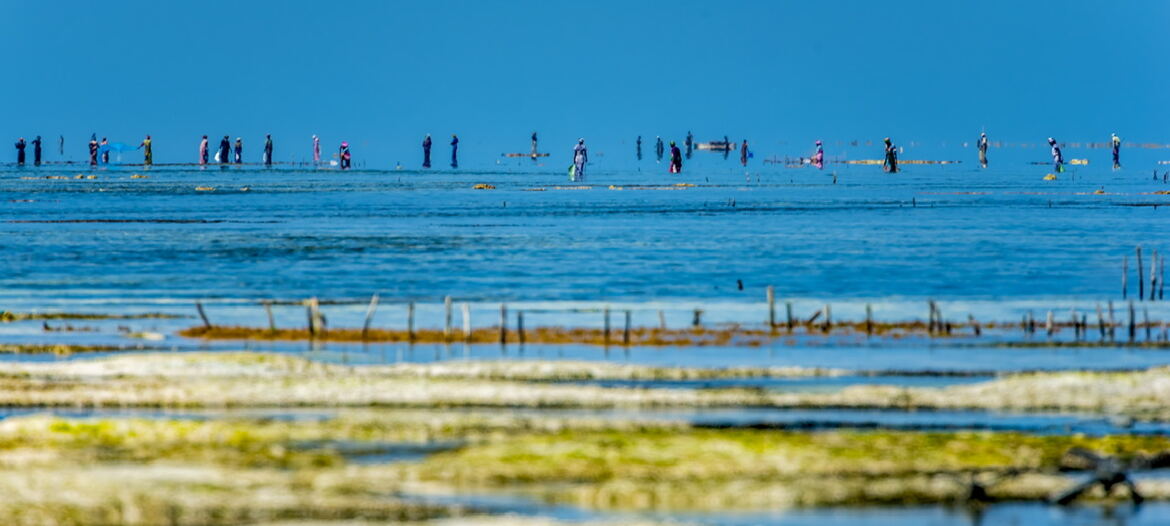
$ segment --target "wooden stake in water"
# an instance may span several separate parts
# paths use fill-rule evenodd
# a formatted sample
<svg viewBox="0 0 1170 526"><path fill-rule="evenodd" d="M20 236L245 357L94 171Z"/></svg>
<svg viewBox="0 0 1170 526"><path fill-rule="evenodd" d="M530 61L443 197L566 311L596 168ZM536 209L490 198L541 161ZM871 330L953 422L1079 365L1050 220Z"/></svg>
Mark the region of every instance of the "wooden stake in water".
<svg viewBox="0 0 1170 526"><path fill-rule="evenodd" d="M369 330L379 302L379 296L376 292L372 296L365 315L362 332L362 339L367 340Z"/></svg>
<svg viewBox="0 0 1170 526"><path fill-rule="evenodd" d="M770 285L766 289L766 298L768 306L768 323L770 330L774 330L776 326L776 320L774 287Z"/></svg>
<svg viewBox="0 0 1170 526"><path fill-rule="evenodd" d="M624 322L623 341L623 345L627 347L630 345L631 319L631 311L627 309L624 314L625 316Z"/></svg>
<svg viewBox="0 0 1170 526"><path fill-rule="evenodd" d="M701 324L701 317L703 313L702 309L695 308L693 312L693 316L692 325L693 327L698 328Z"/></svg>
<svg viewBox="0 0 1170 526"><path fill-rule="evenodd" d="M452 297L448 294L444 299L445 322L444 327L444 341L450 341L451 337L453 316L452 301Z"/></svg>
<svg viewBox="0 0 1170 526"><path fill-rule="evenodd" d="M408 341L414 342L415 338L415 333L414 329L415 325L415 304L413 301L408 303L407 310Z"/></svg>
<svg viewBox="0 0 1170 526"><path fill-rule="evenodd" d="M1134 303L1131 299L1128 305L1129 322L1128 325L1128 336L1131 343L1135 340L1136 334L1136 319Z"/></svg>
<svg viewBox="0 0 1170 526"><path fill-rule="evenodd" d="M525 342L524 315L523 311L517 311L517 331L519 344L523 346Z"/></svg>
<svg viewBox="0 0 1170 526"><path fill-rule="evenodd" d="M198 313L206 329L212 328L212 325L209 320L200 301L196 301L195 305Z"/></svg>
<svg viewBox="0 0 1170 526"><path fill-rule="evenodd" d="M263 303L266 313L270 332L276 332L276 327L273 314L270 300L264 300Z"/></svg>
<svg viewBox="0 0 1170 526"><path fill-rule="evenodd" d="M659 323L659 329L665 332L666 328L666 322L664 312L662 309L657 311Z"/></svg>
<svg viewBox="0 0 1170 526"><path fill-rule="evenodd" d="M823 308L824 316L822 327L822 331L827 334L831 331L832 326L831 315L831 309L829 304L825 304Z"/></svg>
<svg viewBox="0 0 1170 526"><path fill-rule="evenodd" d="M1151 326L1148 313L1148 307L1143 307L1143 324L1145 331L1145 338L1147 342L1151 340Z"/></svg>
<svg viewBox="0 0 1170 526"><path fill-rule="evenodd" d="M1147 298L1150 302L1156 300L1156 292L1158 289L1158 253L1156 249L1152 250L1150 274L1150 291Z"/></svg>
<svg viewBox="0 0 1170 526"><path fill-rule="evenodd" d="M1123 256L1122 288L1122 300L1127 299L1128 283L1128 256Z"/></svg>
<svg viewBox="0 0 1170 526"><path fill-rule="evenodd" d="M1049 310L1046 317L1046 334L1050 337L1054 334L1055 330L1054 317L1053 311Z"/></svg>
<svg viewBox="0 0 1170 526"><path fill-rule="evenodd" d="M1109 338L1111 341L1115 339L1115 331L1116 327L1115 312L1114 306L1111 300L1108 303L1108 312Z"/></svg>
<svg viewBox="0 0 1170 526"><path fill-rule="evenodd" d="M786 311L787 325L787 329L790 334L793 332L794 328L793 306L792 302L786 302Z"/></svg>
<svg viewBox="0 0 1170 526"><path fill-rule="evenodd" d="M1136 252L1137 274L1137 279L1139 290L1138 300L1140 301L1144 299L1144 278L1142 250L1140 245L1135 247Z"/></svg>
<svg viewBox="0 0 1170 526"><path fill-rule="evenodd" d="M307 302L307 312L310 336L314 336L321 332L321 318L319 310L319 302L316 297L312 297Z"/></svg>
<svg viewBox="0 0 1170 526"><path fill-rule="evenodd" d="M499 309L499 343L502 345L506 345L507 331L507 309L506 304L501 303Z"/></svg>
<svg viewBox="0 0 1170 526"><path fill-rule="evenodd" d="M871 336L873 333L873 321L872 308L871 304L866 303L866 332L867 336Z"/></svg>
<svg viewBox="0 0 1170 526"><path fill-rule="evenodd" d="M610 309L607 305L603 309L603 337L604 345L608 346L610 343Z"/></svg>
<svg viewBox="0 0 1170 526"><path fill-rule="evenodd" d="M969 323L972 328L975 337L980 337L982 332L980 323L976 319L973 315L969 314L968 319Z"/></svg>
<svg viewBox="0 0 1170 526"><path fill-rule="evenodd" d="M1098 319L1098 326L1101 340L1104 340L1106 332L1105 331L1105 324L1103 312L1100 303L1097 303L1096 308L1097 315Z"/></svg>
<svg viewBox="0 0 1170 526"><path fill-rule="evenodd" d="M470 341L472 337L472 327L469 304L465 302L461 304L461 309L463 329L463 336L465 341Z"/></svg>

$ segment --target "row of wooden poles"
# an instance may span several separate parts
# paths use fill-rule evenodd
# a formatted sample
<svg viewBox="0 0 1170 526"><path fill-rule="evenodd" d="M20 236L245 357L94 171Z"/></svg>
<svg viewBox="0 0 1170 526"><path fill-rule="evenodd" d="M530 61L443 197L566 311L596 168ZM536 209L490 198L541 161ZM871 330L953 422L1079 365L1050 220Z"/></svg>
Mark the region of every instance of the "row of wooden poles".
<svg viewBox="0 0 1170 526"><path fill-rule="evenodd" d="M1135 249L1135 255L1138 291L1138 300L1154 301L1164 299L1164 279L1165 261L1164 257L1160 257L1157 248L1153 250L1150 260L1149 285L1148 295L1145 289L1144 262L1142 254L1142 248L1139 244ZM1128 256L1123 256L1122 277L1122 299L1128 299L1129 262Z"/></svg>
<svg viewBox="0 0 1170 526"><path fill-rule="evenodd" d="M785 320L782 325L777 318L777 305L774 286L765 288L768 307L768 326L773 332L784 326L791 334L797 325L819 329L826 334L830 333L834 325L831 306L827 303L806 319L797 319L792 302L785 302ZM1043 326L1049 336L1055 335L1060 325L1073 327L1076 339L1087 338L1090 331L1088 316L1074 308L1070 310L1069 322L1057 322L1054 310L1048 310ZM951 335L956 325L945 318L935 300L928 300L927 333L932 336ZM327 321L320 309L320 301L314 297L302 302L306 309L309 335L313 337L327 333ZM1114 303L1109 301L1105 310L1099 302L1096 308L1098 331L1102 339L1114 339L1117 326ZM454 316L454 305L451 295L444 298L444 340L455 341ZM367 307L362 328L362 339L367 338L380 301L379 294L373 294ZM505 302L499 305L498 342L506 344L509 330L508 319L509 309ZM470 304L460 303L463 341L470 341L473 333ZM1128 300L1128 335L1131 342L1136 340L1139 325L1134 301ZM602 308L604 344L611 345L612 322L611 309L607 306ZM1020 326L1028 337L1035 334L1039 325L1033 313L1029 311L1021 319ZM407 302L407 337L409 341L415 341L415 302ZM522 344L526 342L525 311L518 309L515 313L517 340ZM629 346L631 339L631 309L624 309L621 344ZM865 307L865 333L870 336L876 331L872 305L867 303ZM263 302L270 331L277 331L271 300ZM967 325L975 336L982 336L982 324L971 315L967 316ZM1142 307L1143 321L1139 324L1144 328L1147 342L1152 338L1148 309ZM196 301L196 309L205 327L209 329L213 327L201 302ZM696 329L702 325L703 309L694 308L691 326ZM1167 324L1163 320L1159 339L1170 342ZM659 328L666 330L665 313L658 309Z"/></svg>
<svg viewBox="0 0 1170 526"><path fill-rule="evenodd" d="M327 330L327 321L320 309L320 301L315 297L304 301L308 324L308 330L311 337L324 334ZM453 318L454 303L451 296L445 296L444 301L444 338L448 341L455 341ZM362 328L362 339L368 338L372 322L380 301L379 294L373 294L367 307ZM499 305L498 341L502 345L506 344L509 330L508 319L509 308L505 302ZM462 333L463 341L470 341L473 333L470 305L464 302L460 304L462 319ZM409 341L416 340L415 321L415 302L407 302L407 336ZM526 340L524 319L525 311L518 309L515 313L517 338L520 344L524 344ZM628 346L630 342L632 310L623 310L624 324L621 341L622 345ZM607 306L602 309L604 324L603 333L606 346L611 343L611 309ZM272 309L272 302L266 300L262 302L266 312L269 330L275 332L277 329ZM213 327L201 302L196 301L196 309L205 328L209 329ZM665 329L665 314L661 309L658 313L661 328ZM696 309L694 320L696 326L700 324L701 309Z"/></svg>

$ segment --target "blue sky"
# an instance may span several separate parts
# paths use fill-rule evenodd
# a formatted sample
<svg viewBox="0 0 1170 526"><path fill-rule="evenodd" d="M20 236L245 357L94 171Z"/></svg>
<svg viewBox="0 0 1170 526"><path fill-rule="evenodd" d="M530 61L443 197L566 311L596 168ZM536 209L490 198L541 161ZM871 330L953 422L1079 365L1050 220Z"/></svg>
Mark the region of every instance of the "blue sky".
<svg viewBox="0 0 1170 526"><path fill-rule="evenodd" d="M811 140L867 140L889 135L905 146L914 140L926 155L940 145L972 140L984 127L998 140L1039 142L1051 134L1065 141L1104 141L1113 130L1132 142L1170 142L1170 69L1168 65L1170 2L1158 0L1117 2L915 1L567 2L561 1L157 2L131 0L115 2L25 2L7 6L0 28L8 63L0 120L5 137L65 134L70 156L81 158L90 132L133 143L149 132L156 138L156 162L192 161L200 134L242 136L253 161L265 133L275 135L278 161L309 156L309 135L319 133L327 150L348 139L357 157L373 165L416 164L422 135L433 133L442 159L450 133L460 133L464 166L493 163L501 151L526 151L529 133L540 130L544 147L565 156L578 135L588 138L593 150L627 153L635 136L681 139L689 128L699 139L748 138L763 155L806 155Z"/></svg>

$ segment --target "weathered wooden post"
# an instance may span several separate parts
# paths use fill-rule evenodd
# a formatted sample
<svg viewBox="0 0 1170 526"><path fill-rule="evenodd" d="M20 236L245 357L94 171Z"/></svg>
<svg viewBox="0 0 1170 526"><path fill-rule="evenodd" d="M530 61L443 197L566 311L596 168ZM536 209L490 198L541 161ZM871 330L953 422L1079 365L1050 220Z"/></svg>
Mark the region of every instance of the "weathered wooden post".
<svg viewBox="0 0 1170 526"><path fill-rule="evenodd" d="M657 311L659 323L659 328L661 331L665 331L667 327L665 318L664 311L661 309Z"/></svg>
<svg viewBox="0 0 1170 526"><path fill-rule="evenodd" d="M1128 306L1129 321L1128 326L1128 336L1131 343L1135 340L1136 332L1136 320L1134 302L1130 299Z"/></svg>
<svg viewBox="0 0 1170 526"><path fill-rule="evenodd" d="M696 328L701 327L701 317L703 312L700 308L695 308L693 312L692 326Z"/></svg>
<svg viewBox="0 0 1170 526"><path fill-rule="evenodd" d="M1157 299L1156 292L1158 289L1158 252L1155 248L1152 252L1150 274L1150 291L1147 297L1148 301L1153 301Z"/></svg>
<svg viewBox="0 0 1170 526"><path fill-rule="evenodd" d="M319 301L316 297L312 297L307 302L307 313L309 325L309 331L311 336L315 336L322 331L321 322L321 316L319 310Z"/></svg>
<svg viewBox="0 0 1170 526"><path fill-rule="evenodd" d="M1145 339L1148 343L1151 339L1151 326L1148 313L1148 307L1143 306L1143 324L1145 331Z"/></svg>
<svg viewBox="0 0 1170 526"><path fill-rule="evenodd" d="M204 329L211 329L212 325L209 320L205 312L201 301L196 301L195 304L197 312L201 319L204 325Z"/></svg>
<svg viewBox="0 0 1170 526"><path fill-rule="evenodd" d="M499 309L499 341L500 345L506 345L507 331L507 311L506 304L501 303Z"/></svg>
<svg viewBox="0 0 1170 526"><path fill-rule="evenodd" d="M974 336L978 337L982 334L981 326L973 315L969 314L968 316L968 320L973 330Z"/></svg>
<svg viewBox="0 0 1170 526"><path fill-rule="evenodd" d="M1098 319L1098 326L1101 340L1104 340L1106 334L1104 317L1102 309L1099 301L1096 306L1097 315Z"/></svg>
<svg viewBox="0 0 1170 526"><path fill-rule="evenodd" d="M271 301L266 299L262 301L265 309L268 323L269 331L272 332L276 332L276 327L272 310Z"/></svg>
<svg viewBox="0 0 1170 526"><path fill-rule="evenodd" d="M449 342L451 339L453 315L452 302L452 297L448 294L444 299L444 311L445 315L444 332L444 340Z"/></svg>
<svg viewBox="0 0 1170 526"><path fill-rule="evenodd" d="M1123 257L1122 288L1122 300L1127 299L1128 285L1128 255L1124 256Z"/></svg>
<svg viewBox="0 0 1170 526"><path fill-rule="evenodd" d="M517 310L517 330L519 345L523 346L525 343L524 315L522 310Z"/></svg>
<svg viewBox="0 0 1170 526"><path fill-rule="evenodd" d="M823 313L824 319L822 325L822 332L826 334L830 332L832 328L831 315L831 309L829 304L825 304L823 308Z"/></svg>
<svg viewBox="0 0 1170 526"><path fill-rule="evenodd" d="M372 296L365 315L362 332L362 337L363 341L367 340L370 327L379 302L379 296L376 292Z"/></svg>
<svg viewBox="0 0 1170 526"><path fill-rule="evenodd" d="M466 301L461 304L461 309L464 341L470 341L472 337L472 327L469 304Z"/></svg>
<svg viewBox="0 0 1170 526"><path fill-rule="evenodd" d="M408 341L412 343L415 341L415 303L412 301L407 304L407 319L408 337Z"/></svg>
<svg viewBox="0 0 1170 526"><path fill-rule="evenodd" d="M787 330L790 334L793 332L794 328L793 305L792 302L786 302L786 306Z"/></svg>
<svg viewBox="0 0 1170 526"><path fill-rule="evenodd" d="M1047 313L1046 322L1046 330L1047 336L1051 337L1055 333L1054 317L1053 313L1050 309Z"/></svg>
<svg viewBox="0 0 1170 526"><path fill-rule="evenodd" d="M603 308L603 341L605 346L609 346L610 342L610 309L608 305Z"/></svg>
<svg viewBox="0 0 1170 526"><path fill-rule="evenodd" d="M867 336L871 336L873 333L873 319L872 308L871 304L867 303L866 306L866 332Z"/></svg>
<svg viewBox="0 0 1170 526"><path fill-rule="evenodd" d="M766 289L766 298L768 305L768 323L770 330L774 330L776 326L776 320L774 288L771 284Z"/></svg>
<svg viewBox="0 0 1170 526"><path fill-rule="evenodd" d="M1139 290L1138 300L1140 301L1144 299L1144 278L1143 265L1142 250L1140 245L1135 247L1136 252L1137 274L1137 279Z"/></svg>
<svg viewBox="0 0 1170 526"><path fill-rule="evenodd" d="M628 308L625 313L624 325L623 338L623 345L627 347L630 345L631 321L631 312Z"/></svg>
<svg viewBox="0 0 1170 526"><path fill-rule="evenodd" d="M1115 331L1117 326L1115 316L1115 311L1113 303L1111 299L1108 303L1108 311L1109 337L1110 341L1115 340Z"/></svg>

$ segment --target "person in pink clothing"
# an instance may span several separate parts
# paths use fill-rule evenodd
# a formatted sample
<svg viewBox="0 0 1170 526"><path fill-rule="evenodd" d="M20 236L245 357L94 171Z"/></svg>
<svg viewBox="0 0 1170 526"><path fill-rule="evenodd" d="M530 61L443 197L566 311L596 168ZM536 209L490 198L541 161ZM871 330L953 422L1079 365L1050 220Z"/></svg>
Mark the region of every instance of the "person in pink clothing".
<svg viewBox="0 0 1170 526"><path fill-rule="evenodd" d="M206 135L203 135L199 148L199 165L206 165L208 161L208 139Z"/></svg>
<svg viewBox="0 0 1170 526"><path fill-rule="evenodd" d="M818 140L817 139L816 143L816 151L812 159L812 164L819 169L823 169L824 161L824 154L823 150L822 141Z"/></svg>
<svg viewBox="0 0 1170 526"><path fill-rule="evenodd" d="M313 159L315 164L320 164L320 147L319 138L316 134L312 136L313 142Z"/></svg>

